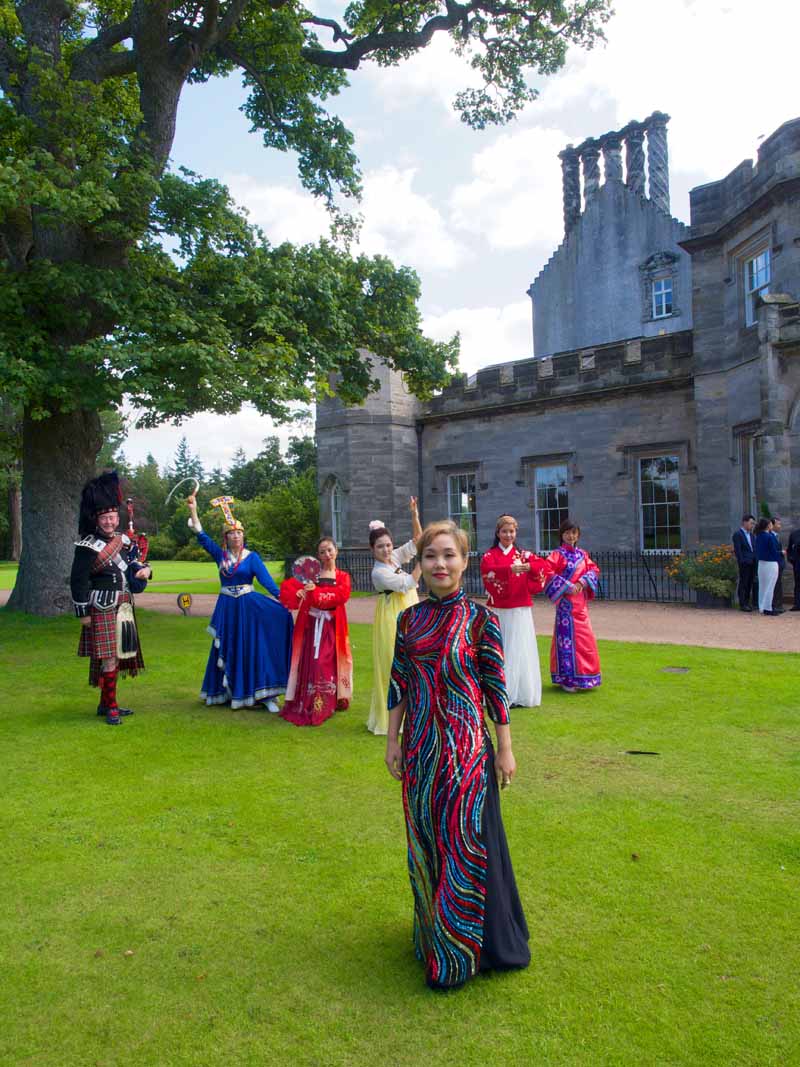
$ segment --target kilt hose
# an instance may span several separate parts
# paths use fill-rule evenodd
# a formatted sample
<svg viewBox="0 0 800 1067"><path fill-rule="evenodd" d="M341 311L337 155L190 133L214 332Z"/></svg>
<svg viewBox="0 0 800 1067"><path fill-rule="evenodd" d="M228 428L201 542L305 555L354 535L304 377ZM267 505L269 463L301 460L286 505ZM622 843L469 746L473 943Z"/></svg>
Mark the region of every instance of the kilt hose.
<svg viewBox="0 0 800 1067"><path fill-rule="evenodd" d="M103 659L117 659L116 628L117 609L98 611L93 607L91 611L91 625L81 627L77 656L90 658L89 671L89 684L96 687L100 685L101 664ZM145 667L138 636L137 625L137 651L135 656L117 661L118 673L134 676ZM125 592L120 599L120 603L130 602L130 595Z"/></svg>

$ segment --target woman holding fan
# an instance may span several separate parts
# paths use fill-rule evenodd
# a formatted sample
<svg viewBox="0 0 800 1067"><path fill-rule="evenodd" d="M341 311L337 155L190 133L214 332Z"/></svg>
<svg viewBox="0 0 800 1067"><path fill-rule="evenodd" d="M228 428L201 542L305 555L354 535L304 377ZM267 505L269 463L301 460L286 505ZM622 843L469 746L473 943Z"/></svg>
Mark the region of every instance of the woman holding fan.
<svg viewBox="0 0 800 1067"><path fill-rule="evenodd" d="M335 711L348 709L352 693L352 662L345 605L350 596L351 586L350 575L336 568L337 547L332 537L323 537L317 544L317 567L300 569L300 578L294 577L283 582L280 593L282 603L289 609L297 612L291 659L291 668L282 717L297 726L316 726L331 717Z"/></svg>

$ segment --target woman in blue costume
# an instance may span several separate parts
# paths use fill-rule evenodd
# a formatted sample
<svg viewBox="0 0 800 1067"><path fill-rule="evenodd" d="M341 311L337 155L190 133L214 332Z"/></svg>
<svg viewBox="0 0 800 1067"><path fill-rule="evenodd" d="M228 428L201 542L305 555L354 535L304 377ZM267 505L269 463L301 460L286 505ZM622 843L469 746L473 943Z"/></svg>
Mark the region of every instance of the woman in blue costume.
<svg viewBox="0 0 800 1067"><path fill-rule="evenodd" d="M190 524L202 546L216 562L220 571L221 591L208 628L213 639L200 696L208 705L230 703L232 710L265 702L269 711L278 712L277 695L285 692L289 671L293 625L291 613L278 602L279 591L259 555L245 547L243 526L227 510L223 531L223 548L204 533L197 514L196 494L187 499L191 514ZM255 578L277 599L272 599L255 591L253 585Z"/></svg>

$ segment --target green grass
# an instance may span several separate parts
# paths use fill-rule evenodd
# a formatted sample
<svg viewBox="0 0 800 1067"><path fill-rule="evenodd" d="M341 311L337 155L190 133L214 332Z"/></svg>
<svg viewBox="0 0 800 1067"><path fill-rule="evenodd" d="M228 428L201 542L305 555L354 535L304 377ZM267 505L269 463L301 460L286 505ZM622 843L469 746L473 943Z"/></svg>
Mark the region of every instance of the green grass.
<svg viewBox="0 0 800 1067"><path fill-rule="evenodd" d="M156 579L148 584L148 592L178 593L182 592L201 593L219 593L219 580L217 566L210 558L208 561L150 561ZM10 589L14 587L18 564L4 561L0 566L0 589ZM279 585L284 575L284 565L282 561L266 561L267 570Z"/></svg>
<svg viewBox="0 0 800 1067"><path fill-rule="evenodd" d="M512 856L531 931L533 962L526 972L478 978L454 994L429 993L410 946L411 907L399 789L382 766L383 743L364 730L369 693L370 627L352 626L357 693L353 708L317 729L297 729L266 713L205 708L196 699L209 642L201 619L139 613L149 671L119 688L138 714L114 730L93 716L96 694L85 686L86 663L73 657L78 632L74 619L39 620L0 612L0 856L0 1062L18 1065L237 1065L509 1065L713 1065L761 1067L797 1063L800 900L800 742L796 656L601 642L605 685L594 693L570 696L547 688L543 708L515 712L513 729L519 776L502 801ZM626 756L629 749L657 750L658 756ZM661 673L669 665L688 666L688 674Z"/></svg>

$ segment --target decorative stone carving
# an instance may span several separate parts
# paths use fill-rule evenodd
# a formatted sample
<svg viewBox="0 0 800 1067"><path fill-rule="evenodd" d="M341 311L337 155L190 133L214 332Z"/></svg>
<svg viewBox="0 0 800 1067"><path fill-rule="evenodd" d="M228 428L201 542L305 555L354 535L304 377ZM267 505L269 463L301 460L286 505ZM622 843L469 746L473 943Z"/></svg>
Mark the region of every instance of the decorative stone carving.
<svg viewBox="0 0 800 1067"><path fill-rule="evenodd" d="M584 197L586 205L597 194L600 183L599 157L600 153L598 143L590 140L584 143L581 153L581 159L583 167L583 175Z"/></svg>
<svg viewBox="0 0 800 1067"><path fill-rule="evenodd" d="M647 121L648 172L649 176L649 195L652 202L661 210L669 215L670 209L669 184L669 170L666 126L670 116L660 112L654 112Z"/></svg>
<svg viewBox="0 0 800 1067"><path fill-rule="evenodd" d="M620 135L616 132L610 132L601 139L601 144L604 160L604 172L606 182L613 181L622 181L623 177Z"/></svg>
<svg viewBox="0 0 800 1067"><path fill-rule="evenodd" d="M572 145L568 145L559 155L562 165L563 206L565 234L566 236L581 217L580 163L579 156Z"/></svg>
<svg viewBox="0 0 800 1067"><path fill-rule="evenodd" d="M645 163L644 140L645 131L642 125L638 123L630 123L624 132L626 148L626 169L627 173L626 184L633 194L645 196Z"/></svg>

